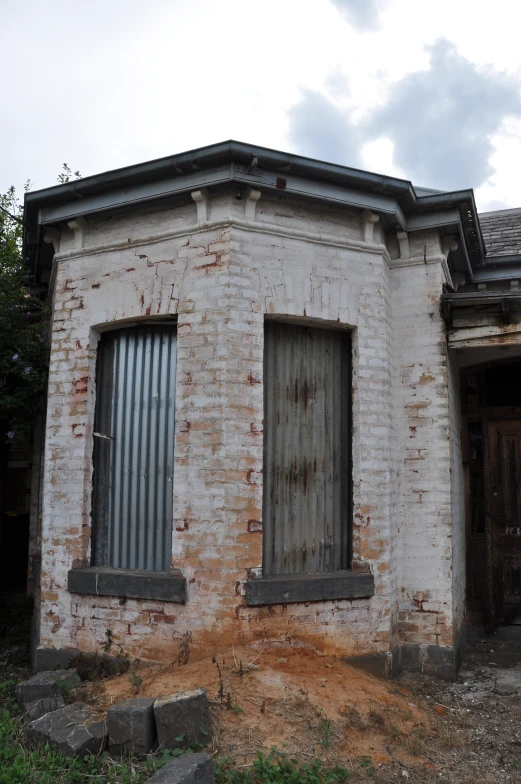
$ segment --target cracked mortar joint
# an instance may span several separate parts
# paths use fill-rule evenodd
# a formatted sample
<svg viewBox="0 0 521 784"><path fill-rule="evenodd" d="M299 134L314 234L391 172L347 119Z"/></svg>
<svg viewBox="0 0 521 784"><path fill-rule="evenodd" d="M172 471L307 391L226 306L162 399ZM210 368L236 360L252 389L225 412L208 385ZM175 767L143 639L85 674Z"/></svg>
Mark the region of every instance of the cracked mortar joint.
<svg viewBox="0 0 521 784"><path fill-rule="evenodd" d="M74 233L74 238L75 248L78 249L84 247L85 241L85 235L87 224L85 217L79 216L73 220L69 221L67 225Z"/></svg>
<svg viewBox="0 0 521 784"><path fill-rule="evenodd" d="M206 222L208 219L210 197L209 196L209 192L207 188L203 188L191 192L191 197L196 204L198 222Z"/></svg>

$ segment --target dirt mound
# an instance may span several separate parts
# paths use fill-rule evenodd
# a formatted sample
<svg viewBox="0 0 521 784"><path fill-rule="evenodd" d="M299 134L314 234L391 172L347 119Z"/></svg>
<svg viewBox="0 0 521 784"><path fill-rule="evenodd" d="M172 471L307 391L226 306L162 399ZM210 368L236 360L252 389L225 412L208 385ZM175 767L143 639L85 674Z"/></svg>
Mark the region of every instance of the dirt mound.
<svg viewBox="0 0 521 784"><path fill-rule="evenodd" d="M163 665L132 667L129 673L99 683L86 698L95 707L104 711L111 703L138 696L163 697L180 690L188 690L202 686L207 689L214 723L214 752L233 759L237 765L249 765L258 749L266 752L275 747L301 760L320 758L348 766L353 759L367 758L367 765L385 762L392 758L406 760L421 756L424 738L430 733L430 717L413 703L405 690L348 666L338 659L304 648L267 648L260 650L253 646L237 648L224 655Z"/></svg>

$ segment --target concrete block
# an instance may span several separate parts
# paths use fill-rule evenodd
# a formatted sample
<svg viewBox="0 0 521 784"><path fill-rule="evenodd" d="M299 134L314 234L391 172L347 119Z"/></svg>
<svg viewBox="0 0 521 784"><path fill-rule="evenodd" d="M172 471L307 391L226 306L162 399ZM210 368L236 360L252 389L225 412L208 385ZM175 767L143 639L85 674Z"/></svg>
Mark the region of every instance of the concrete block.
<svg viewBox="0 0 521 784"><path fill-rule="evenodd" d="M107 728L109 735L109 747L110 753L115 755L127 752L138 756L145 755L151 752L155 746L157 734L154 713L154 698L138 698L120 702L110 707L107 714Z"/></svg>
<svg viewBox="0 0 521 784"><path fill-rule="evenodd" d="M357 669L360 669L376 677L384 679L389 679L392 674L392 657L390 652L382 652L384 653L369 654L350 657L342 657L341 661Z"/></svg>
<svg viewBox="0 0 521 784"><path fill-rule="evenodd" d="M205 754L184 754L177 758L172 760L157 772L148 780L147 784L214 784L214 763L211 757Z"/></svg>
<svg viewBox="0 0 521 784"><path fill-rule="evenodd" d="M457 680L456 654L454 648L450 647L444 647L437 645L427 645L423 653L423 672L434 676L444 680L453 681Z"/></svg>
<svg viewBox="0 0 521 784"><path fill-rule="evenodd" d="M201 688L195 690L179 692L164 699L155 700L154 711L157 728L159 745L163 749L188 748L193 743L207 744L211 738L211 721L206 690Z"/></svg>
<svg viewBox="0 0 521 784"><path fill-rule="evenodd" d="M108 737L105 722L89 722L90 716L90 711L84 707L83 703L76 703L46 714L29 724L26 731L29 742L33 745L47 744L55 746L65 756L85 756L91 754L97 755L104 750Z"/></svg>
<svg viewBox="0 0 521 784"><path fill-rule="evenodd" d="M51 647L47 648L43 647L39 647L35 649L32 661L33 670L37 672L41 672L55 668L66 669L70 663L79 653L79 649L58 649Z"/></svg>
<svg viewBox="0 0 521 784"><path fill-rule="evenodd" d="M65 707L65 701L61 695L56 695L58 696L46 697L24 703L24 713L23 717L25 721L30 722L38 719L48 713L59 709Z"/></svg>
<svg viewBox="0 0 521 784"><path fill-rule="evenodd" d="M41 699L60 695L64 695L80 682L78 674L75 669L66 670L46 671L38 673L27 680L19 684L16 691L17 699L20 704L24 704Z"/></svg>

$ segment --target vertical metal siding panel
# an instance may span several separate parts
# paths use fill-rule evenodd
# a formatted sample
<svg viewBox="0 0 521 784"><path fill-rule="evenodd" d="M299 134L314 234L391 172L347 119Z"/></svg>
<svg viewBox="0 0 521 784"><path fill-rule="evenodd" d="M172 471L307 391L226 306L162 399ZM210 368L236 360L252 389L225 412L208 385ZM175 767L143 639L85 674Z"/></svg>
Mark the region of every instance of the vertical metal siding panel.
<svg viewBox="0 0 521 784"><path fill-rule="evenodd" d="M92 516L93 524L92 552L93 564L105 565L108 561L110 502L111 475L110 471L113 449L113 441L95 436L94 441L93 461L94 465L93 482ZM98 355L97 370L97 393L99 401L111 401L113 393L113 362L114 344L113 340L106 340L106 336L102 336ZM96 405L94 432L112 436L112 405Z"/></svg>
<svg viewBox="0 0 521 784"><path fill-rule="evenodd" d="M148 454L149 456L152 409L152 393L153 389L152 372L153 342L151 332L145 332L144 339L144 357L143 370L144 382L143 387L144 391L143 406L144 411L142 441L141 464L140 472L142 485L140 512L140 520L148 521L148 514L150 486L150 472ZM142 563L146 564L148 543L148 526L144 523L140 528L140 550Z"/></svg>
<svg viewBox="0 0 521 784"><path fill-rule="evenodd" d="M267 321L265 327L265 403L263 547L263 569L265 574L327 572L348 567L349 473L349 409L350 401L349 374L344 365L350 354L348 333Z"/></svg>
<svg viewBox="0 0 521 784"><path fill-rule="evenodd" d="M143 401L144 395L144 374L143 370L145 341L145 331L135 336L133 392L133 409L132 413L133 431L133 445L131 457L131 481L129 511L130 529L130 550L131 562L138 563L141 569L142 550L140 546L140 506L142 483L140 458L142 450L144 407Z"/></svg>
<svg viewBox="0 0 521 784"><path fill-rule="evenodd" d="M126 354L125 373L122 385L121 394L123 405L122 425L125 435L125 449L122 455L120 480L121 484L121 515L119 520L121 548L120 564L122 568L130 568L129 564L133 563L132 533L135 523L131 502L132 482L131 472L134 443L134 385L136 345L139 342L135 333L129 331L126 335Z"/></svg>
<svg viewBox="0 0 521 784"><path fill-rule="evenodd" d="M157 501L155 492L157 480L157 432L158 380L158 355L157 334L151 333L151 354L150 393L150 414L147 456L147 468L148 482L146 525L147 525L146 544L146 568L153 569L153 560L155 544L155 536Z"/></svg>
<svg viewBox="0 0 521 784"><path fill-rule="evenodd" d="M156 484L158 491L156 495L157 500L156 517L156 540L154 552L154 569L161 571L164 557L163 544L163 537L165 506L165 487L166 481L165 446L166 435L165 431L166 419L166 406L168 391L168 352L163 331L158 334L158 354L161 370L159 374L158 399L157 444L157 465Z"/></svg>
<svg viewBox="0 0 521 784"><path fill-rule="evenodd" d="M95 564L121 568L159 570L168 570L171 559L171 536L173 512L173 470L175 411L176 331L169 327L148 326L123 330L105 338L101 348L96 421L102 433L102 425L114 439L95 446L95 475L98 479L93 492L93 520L96 532ZM105 473L111 480L102 479L102 468L108 469Z"/></svg>
<svg viewBox="0 0 521 784"><path fill-rule="evenodd" d="M122 493L121 481L122 467L122 459L125 448L125 433L123 427L124 406L121 397L121 387L124 382L125 373L126 343L124 333L120 333L115 342L114 363L114 390L112 404L113 408L114 438L114 453L112 468L112 497L110 527L110 565L121 568L121 532L120 528Z"/></svg>
<svg viewBox="0 0 521 784"><path fill-rule="evenodd" d="M340 467L342 482L341 508L345 510L345 518L341 530L341 552L340 569L349 569L352 557L351 543L352 539L352 431L352 349L351 334L342 341L341 352L341 379L342 401L341 426L342 438L342 450L340 460Z"/></svg>
<svg viewBox="0 0 521 784"><path fill-rule="evenodd" d="M273 449L276 421L273 415L272 399L273 389L277 382L272 369L273 356L272 343L272 332L270 328L270 323L265 321L264 326L263 382L264 396L263 439L263 507L262 530L263 552L263 570L265 574L271 574L273 570L273 552L274 536L272 522L273 490L274 486L273 477L273 464L267 459Z"/></svg>
<svg viewBox="0 0 521 784"><path fill-rule="evenodd" d="M168 394L166 402L165 420L165 452L164 463L166 470L164 495L165 499L165 505L163 539L163 557L162 570L169 570L171 565L172 541L173 497L174 451L172 447L175 437L175 400L176 378L177 346L177 340L170 340L170 336L167 332L168 346Z"/></svg>

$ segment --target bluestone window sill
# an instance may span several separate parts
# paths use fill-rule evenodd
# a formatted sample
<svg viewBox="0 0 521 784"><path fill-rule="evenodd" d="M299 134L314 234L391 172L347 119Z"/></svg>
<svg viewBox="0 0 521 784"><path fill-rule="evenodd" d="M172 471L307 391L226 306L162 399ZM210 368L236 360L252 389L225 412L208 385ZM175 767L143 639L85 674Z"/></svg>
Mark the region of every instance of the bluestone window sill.
<svg viewBox="0 0 521 784"><path fill-rule="evenodd" d="M72 593L92 595L154 600L184 604L186 600L186 579L178 569L170 572L157 572L141 570L126 570L101 567L91 567L80 569L73 569L68 572L68 591Z"/></svg>
<svg viewBox="0 0 521 784"><path fill-rule="evenodd" d="M270 576L251 579L246 582L246 604L250 606L326 601L342 599L367 598L374 596L374 577L371 572L337 571L338 572L326 573Z"/></svg>

